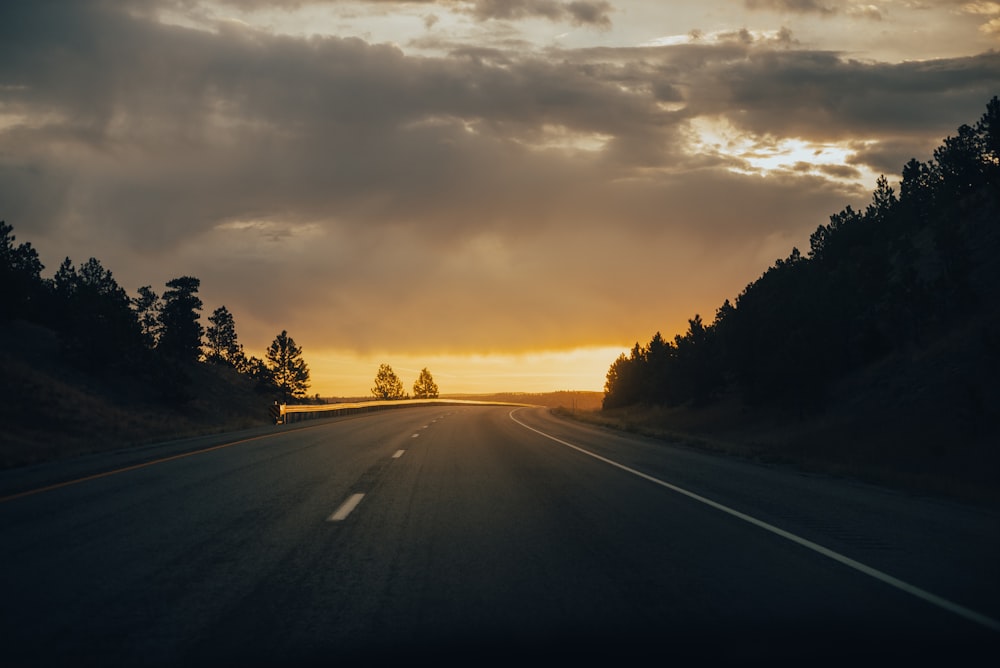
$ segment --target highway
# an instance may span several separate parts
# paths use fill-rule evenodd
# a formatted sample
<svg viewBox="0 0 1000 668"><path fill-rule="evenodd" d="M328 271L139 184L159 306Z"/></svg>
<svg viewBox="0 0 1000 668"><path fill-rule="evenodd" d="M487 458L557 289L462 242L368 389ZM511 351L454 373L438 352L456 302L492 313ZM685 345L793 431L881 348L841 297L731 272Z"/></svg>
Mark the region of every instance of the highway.
<svg viewBox="0 0 1000 668"><path fill-rule="evenodd" d="M4 666L356 665L414 659L469 665L589 661L601 664L686 663L872 664L917 659L964 664L1000 648L1000 520L994 511L828 477L790 472L584 425L529 406L426 406L312 421L108 454L0 473L0 576Z"/></svg>

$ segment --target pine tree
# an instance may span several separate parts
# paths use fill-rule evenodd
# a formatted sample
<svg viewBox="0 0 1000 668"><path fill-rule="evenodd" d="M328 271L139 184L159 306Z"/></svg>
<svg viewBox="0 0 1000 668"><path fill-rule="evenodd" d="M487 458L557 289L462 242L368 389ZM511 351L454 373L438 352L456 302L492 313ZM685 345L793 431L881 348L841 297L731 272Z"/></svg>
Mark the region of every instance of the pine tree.
<svg viewBox="0 0 1000 668"><path fill-rule="evenodd" d="M385 400L397 400L406 398L402 382L388 364L381 364L375 378L375 385L371 391L374 397Z"/></svg>
<svg viewBox="0 0 1000 668"><path fill-rule="evenodd" d="M439 389L428 369L425 366L421 371L419 376L413 387L413 397L417 399L429 399L438 398L439 394Z"/></svg>
<svg viewBox="0 0 1000 668"><path fill-rule="evenodd" d="M231 366L239 370L245 366L245 357L242 346L238 343L235 322L232 315L225 306L219 306L208 319L210 325L206 331L206 361Z"/></svg>
<svg viewBox="0 0 1000 668"><path fill-rule="evenodd" d="M287 331L283 330L274 340L266 352L266 365L271 375L271 379L275 387L281 391L285 402L292 398L301 398L305 396L309 386L310 377L308 368L302 356L302 348L296 345L293 339L287 335Z"/></svg>
<svg viewBox="0 0 1000 668"><path fill-rule="evenodd" d="M173 279L165 284L168 289L163 296L164 303L160 318L162 329L157 348L170 357L180 360L194 362L198 360L201 350L201 341L204 330L199 321L202 302L196 295L200 286L200 279L185 276Z"/></svg>
<svg viewBox="0 0 1000 668"><path fill-rule="evenodd" d="M156 347L162 329L161 318L163 303L159 296L148 286L139 287L137 297L132 298L132 305L143 336L145 340L147 347L151 349Z"/></svg>
<svg viewBox="0 0 1000 668"><path fill-rule="evenodd" d="M40 273L44 267L40 261L37 251L28 242L14 246L16 238L13 234L13 227L0 220L0 285L4 286L0 294L0 320L30 315L43 291L43 285Z"/></svg>

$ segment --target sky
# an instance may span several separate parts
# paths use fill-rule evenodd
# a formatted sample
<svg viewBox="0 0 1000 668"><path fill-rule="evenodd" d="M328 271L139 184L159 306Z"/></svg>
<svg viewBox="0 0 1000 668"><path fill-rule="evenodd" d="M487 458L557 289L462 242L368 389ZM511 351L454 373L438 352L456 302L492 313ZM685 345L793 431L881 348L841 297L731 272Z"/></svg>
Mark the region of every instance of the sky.
<svg viewBox="0 0 1000 668"><path fill-rule="evenodd" d="M311 393L344 397L367 396L380 363L390 363L408 389L426 366L444 393L599 390L615 357L659 331L671 339L698 313L706 321L794 246L807 252L809 234L846 206L865 207L879 174L896 183L906 160L931 160L933 149L965 123L974 124L1000 89L1000 2L948 0L678 0L358 0L40 0L0 5L0 216L39 251L49 277L66 256L76 264L96 256L130 294L147 284L160 294L171 277L199 277L204 321L222 304L232 313L245 351L259 357L282 329L301 346L312 377Z"/></svg>

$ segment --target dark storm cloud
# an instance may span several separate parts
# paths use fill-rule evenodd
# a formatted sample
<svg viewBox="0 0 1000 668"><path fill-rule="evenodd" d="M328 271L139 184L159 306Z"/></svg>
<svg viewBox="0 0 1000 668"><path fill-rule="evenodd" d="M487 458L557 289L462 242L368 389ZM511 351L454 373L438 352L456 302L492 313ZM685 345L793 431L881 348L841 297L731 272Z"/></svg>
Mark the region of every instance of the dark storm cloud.
<svg viewBox="0 0 1000 668"><path fill-rule="evenodd" d="M875 5L865 2L849 2L845 0L745 0L744 4L751 11L771 11L789 14L816 15L826 18L841 14L853 18L881 21L883 17L883 11Z"/></svg>
<svg viewBox="0 0 1000 668"><path fill-rule="evenodd" d="M955 127L978 113L1000 84L1000 53L992 52L973 57L893 64L865 62L846 59L836 53L795 50L749 52L746 58L736 61L703 60L686 70L700 82L689 87L690 110L695 114L725 114L734 123L756 133L824 139L841 139L853 136L918 136L943 127Z"/></svg>
<svg viewBox="0 0 1000 668"><path fill-rule="evenodd" d="M837 13L842 2L838 2L834 0L745 0L746 8L753 10L769 10L800 13L814 13L824 15L831 15Z"/></svg>
<svg viewBox="0 0 1000 668"><path fill-rule="evenodd" d="M202 278L207 304L223 302L250 323L283 324L299 338L375 347L399 341L398 328L425 317L423 328L409 328L408 346L474 350L491 346L573 345L599 321L607 324L599 343L614 343L612 329L648 336L641 304L662 304L665 294L719 304L824 218L866 194L860 188L792 170L761 178L732 173L739 160L716 152L690 153L688 120L714 117L756 134L811 139L885 139L886 145L862 144L855 165L827 171L841 178L861 166L882 166L912 147L931 147L960 123L973 121L1000 86L1000 54L898 65L852 61L834 53L798 49L788 34L776 41L739 39L674 47L533 51L465 47L443 57L410 57L397 47L354 39L281 37L229 22L204 31L172 26L116 2L5 3L0 16L0 211L21 237L56 256L99 257L120 276L134 276L127 289L190 272ZM537 15L547 5L587 17L588 7L607 12L604 3L524 3L507 5ZM490 3L459 3L487 13ZM729 256L725 268L708 263Z"/></svg>
<svg viewBox="0 0 1000 668"><path fill-rule="evenodd" d="M24 66L4 69L11 108L32 116L42 109L52 121L10 131L5 139L36 160L70 161L96 147L86 171L98 181L103 168L122 172L90 187L74 205L99 207L99 200L114 201L119 218L171 224L156 240L186 235L221 218L295 208L299 215L342 214L399 217L419 213L420 199L450 186L459 187L445 207L468 208L463 192L487 192L522 200L533 182L545 183L546 158L531 159L509 140L533 141L545 123L625 138L633 134L658 134L657 114L647 101L623 93L583 69L529 60L498 68L473 59L408 59L394 47L369 45L357 39L294 40L229 26L216 34L171 28L101 10L53 15L36 14L19 42L10 35L2 48ZM60 156L50 154L55 141L65 147ZM197 186L212 178L211 193ZM122 149L110 165L108 150ZM135 234L148 240L148 229Z"/></svg>
<svg viewBox="0 0 1000 668"><path fill-rule="evenodd" d="M591 1L577 0L566 2L555 0L457 0L450 2L442 2L443 5L458 5L480 20L490 20L494 19L513 20L528 18L543 18L554 21L567 21L576 25L587 25L605 28L611 25L610 14L613 8L609 2L598 0Z"/></svg>
<svg viewBox="0 0 1000 668"><path fill-rule="evenodd" d="M443 8L455 8L481 21L498 20L517 20L529 18L539 18L555 21L567 21L576 25L588 25L605 28L611 25L610 13L613 9L610 3L602 0L576 0L572 1L552 0L358 0L358 4L404 7L408 5L437 5ZM245 9L281 8L294 9L309 5L325 5L332 6L348 4L340 0L221 0L222 3ZM176 0L179 4L191 6L199 4L196 0Z"/></svg>

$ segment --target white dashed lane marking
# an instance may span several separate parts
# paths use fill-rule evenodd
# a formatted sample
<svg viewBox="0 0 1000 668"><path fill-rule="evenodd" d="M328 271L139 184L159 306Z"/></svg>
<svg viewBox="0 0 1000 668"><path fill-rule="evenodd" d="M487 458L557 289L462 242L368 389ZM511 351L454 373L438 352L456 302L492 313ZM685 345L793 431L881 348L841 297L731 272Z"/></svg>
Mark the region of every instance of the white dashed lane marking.
<svg viewBox="0 0 1000 668"><path fill-rule="evenodd" d="M357 506L365 496L363 493L355 493L342 503L340 507L331 515L327 519L328 522L336 522L343 521Z"/></svg>

